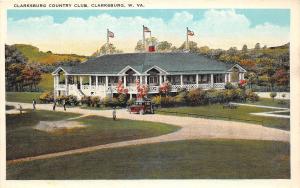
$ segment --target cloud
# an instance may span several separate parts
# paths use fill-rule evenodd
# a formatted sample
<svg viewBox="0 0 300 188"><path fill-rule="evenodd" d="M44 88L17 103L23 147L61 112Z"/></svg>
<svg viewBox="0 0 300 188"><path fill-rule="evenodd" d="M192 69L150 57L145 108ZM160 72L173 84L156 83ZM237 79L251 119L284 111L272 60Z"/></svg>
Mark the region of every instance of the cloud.
<svg viewBox="0 0 300 188"><path fill-rule="evenodd" d="M53 17L49 16L34 17L18 20L8 19L8 44L19 43L24 43L36 45L42 50L51 50L58 53L73 53L89 55L106 42L106 29L108 28L115 33L115 38L111 40L116 46L126 52L132 52L137 41L142 39L142 25L148 26L152 31L152 35L156 37L161 41L166 40L177 46L181 45L185 39L185 31L187 26L195 32L195 36L190 38L199 44L199 46L207 45L213 48L222 48L226 49L232 46L240 48L244 43L251 47L258 42L270 46L283 44L289 41L289 27L283 27L270 23L266 23L252 27L250 21L245 15L236 13L234 10L216 10L212 9L206 11L201 19L195 19L195 16L185 11L179 11L168 21L158 17L144 18L139 16L133 17L117 17L107 14L102 14L85 19L78 17L70 17L62 23L55 23Z"/></svg>

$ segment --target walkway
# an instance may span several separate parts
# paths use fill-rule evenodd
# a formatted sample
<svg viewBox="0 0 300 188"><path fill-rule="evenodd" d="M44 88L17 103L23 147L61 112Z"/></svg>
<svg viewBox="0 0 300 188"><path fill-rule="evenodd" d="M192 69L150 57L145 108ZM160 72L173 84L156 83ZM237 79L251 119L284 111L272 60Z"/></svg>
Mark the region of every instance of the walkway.
<svg viewBox="0 0 300 188"><path fill-rule="evenodd" d="M264 112L255 113L251 113L249 114L255 115L268 117L283 118L288 118L286 119L290 118L290 115L286 115L278 114L275 113L284 112L290 112L290 109L289 108L275 107L271 106L257 105L248 104L238 103L231 103L233 104L241 106L248 106L262 108L277 109L276 111Z"/></svg>
<svg viewBox="0 0 300 188"><path fill-rule="evenodd" d="M19 159L8 161L8 164L27 161L56 157L87 152L95 151L100 149L121 147L134 145L156 143L180 140L199 139L208 139L212 138L225 139L240 139L263 140L269 140L289 142L290 136L289 131L286 131L253 124L238 122L208 119L188 117L171 116L167 115L153 114L146 115L130 114L125 110L117 110L117 117L123 119L138 120L156 122L172 124L181 127L181 129L175 132L168 134L155 137L133 140L107 144L66 151ZM79 113L83 115L97 115L111 118L112 114L112 110L95 110L81 109L77 107L73 108L68 108L67 111L70 112ZM36 106L38 110L52 110L52 106L49 104L40 104ZM21 103L7 102L8 105L14 105L21 104L24 109L32 108L31 104ZM63 107L57 107L57 111L63 111Z"/></svg>

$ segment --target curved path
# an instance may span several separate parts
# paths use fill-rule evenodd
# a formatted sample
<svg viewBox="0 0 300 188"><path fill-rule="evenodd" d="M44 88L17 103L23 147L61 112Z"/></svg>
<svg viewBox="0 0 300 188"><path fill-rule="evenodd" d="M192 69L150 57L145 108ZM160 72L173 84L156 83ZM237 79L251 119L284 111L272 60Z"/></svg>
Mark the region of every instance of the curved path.
<svg viewBox="0 0 300 188"><path fill-rule="evenodd" d="M287 131L266 127L259 125L239 122L205 119L201 118L185 117L174 116L154 114L144 115L130 114L125 110L117 110L117 118L136 120L148 121L166 123L179 126L182 128L175 132L155 137L119 142L95 146L83 148L61 152L41 155L39 156L29 157L8 161L8 164L13 163L35 160L40 159L44 159L61 156L81 153L93 151L101 149L121 147L134 145L155 143L180 140L197 139L207 139L211 138L230 139L240 139L263 140L269 140L289 142L290 135L289 131ZM83 115L94 115L112 118L112 110L95 110L81 109L77 107L67 109L68 112L79 113ZM37 104L37 110L52 110L52 104ZM20 103L24 109L32 108L32 104L25 103L7 102L8 105L16 106ZM57 111L63 111L62 107L56 107Z"/></svg>

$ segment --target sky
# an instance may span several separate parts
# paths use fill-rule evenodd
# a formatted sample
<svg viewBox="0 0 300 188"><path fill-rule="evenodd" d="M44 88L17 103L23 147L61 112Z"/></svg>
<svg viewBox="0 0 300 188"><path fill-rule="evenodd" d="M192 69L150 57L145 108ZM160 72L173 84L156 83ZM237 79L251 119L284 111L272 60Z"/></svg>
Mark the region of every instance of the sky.
<svg viewBox="0 0 300 188"><path fill-rule="evenodd" d="M142 24L151 29L152 35L160 41L167 41L178 47L186 40L186 26L196 34L188 39L198 43L198 46L208 46L211 48L218 48L227 49L234 46L239 49L246 43L250 49L258 42L262 45L272 46L281 45L289 42L290 24L290 13L288 9L176 9L166 9L162 10L156 9L152 10L8 10L7 43L12 44L20 43L33 45L39 47L41 51L46 51L50 50L56 53L74 53L82 55L90 55L98 49L106 42L106 29L108 28L115 33L115 38L110 40L117 48L127 52L133 52L137 41L142 39Z"/></svg>

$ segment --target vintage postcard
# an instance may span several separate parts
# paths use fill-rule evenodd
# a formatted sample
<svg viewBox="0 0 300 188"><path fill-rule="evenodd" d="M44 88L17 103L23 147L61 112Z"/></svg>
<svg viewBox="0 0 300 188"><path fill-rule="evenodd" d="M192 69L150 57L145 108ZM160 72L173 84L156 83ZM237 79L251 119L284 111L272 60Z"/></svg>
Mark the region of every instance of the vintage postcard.
<svg viewBox="0 0 300 188"><path fill-rule="evenodd" d="M1 2L1 50L2 92L1 165L1 187L11 187L120 186L224 187L297 187L299 172L299 85L299 15L296 11L300 6L300 2L291 0L284 3L276 1L249 1L242 5L229 1L225 5L220 2L174 1L174 3L141 1L6 1Z"/></svg>

